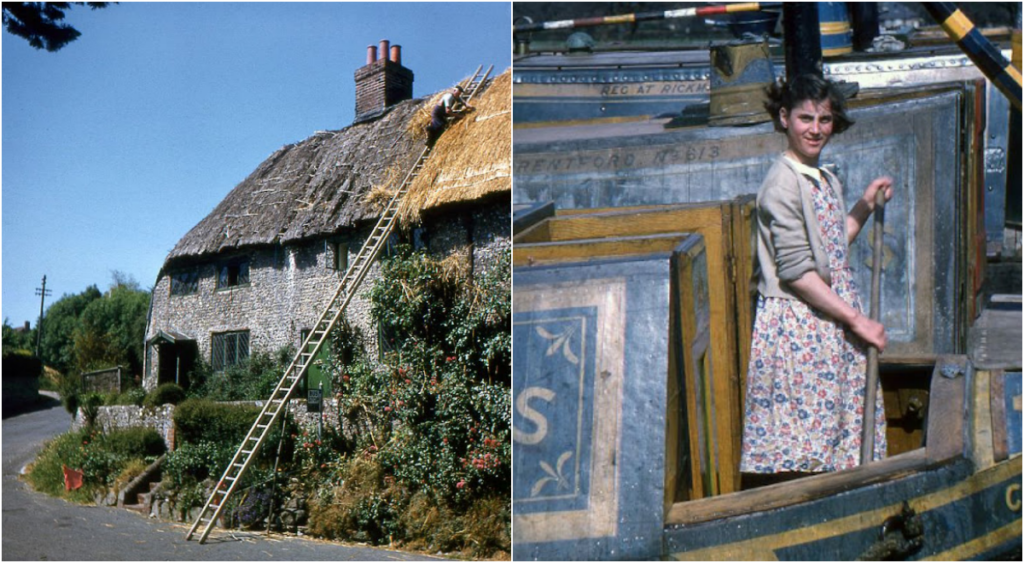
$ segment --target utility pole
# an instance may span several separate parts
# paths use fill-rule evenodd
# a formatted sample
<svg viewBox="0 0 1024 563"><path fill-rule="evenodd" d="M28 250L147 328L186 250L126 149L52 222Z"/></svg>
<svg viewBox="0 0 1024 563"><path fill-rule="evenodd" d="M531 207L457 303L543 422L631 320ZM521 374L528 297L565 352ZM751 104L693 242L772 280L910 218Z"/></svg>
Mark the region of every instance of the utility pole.
<svg viewBox="0 0 1024 563"><path fill-rule="evenodd" d="M42 287L35 290L35 294L41 298L39 319L37 325L36 357L42 361L41 350L41 340L43 328L44 302L47 296L51 294L51 291L46 289L46 276L44 275L42 279Z"/></svg>

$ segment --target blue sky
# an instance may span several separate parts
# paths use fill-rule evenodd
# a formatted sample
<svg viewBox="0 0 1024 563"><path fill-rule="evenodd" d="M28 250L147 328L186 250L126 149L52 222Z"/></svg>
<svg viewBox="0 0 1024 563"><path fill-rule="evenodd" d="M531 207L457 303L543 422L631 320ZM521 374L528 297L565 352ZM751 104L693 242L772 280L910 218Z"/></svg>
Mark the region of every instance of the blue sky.
<svg viewBox="0 0 1024 563"><path fill-rule="evenodd" d="M79 293L92 283L106 291L116 270L131 275L145 288L152 287L164 259L175 243L272 152L322 130L342 129L354 118L354 71L365 64L367 46L385 39L402 46L402 63L415 73L414 96L429 95L459 81L483 63L501 72L511 65L510 3L375 3L124 3L93 11L78 5L69 10L67 19L83 36L55 54L33 49L22 39L2 31L2 314L14 326L38 320L39 300L35 293L44 274L53 293L46 306L65 294Z"/></svg>

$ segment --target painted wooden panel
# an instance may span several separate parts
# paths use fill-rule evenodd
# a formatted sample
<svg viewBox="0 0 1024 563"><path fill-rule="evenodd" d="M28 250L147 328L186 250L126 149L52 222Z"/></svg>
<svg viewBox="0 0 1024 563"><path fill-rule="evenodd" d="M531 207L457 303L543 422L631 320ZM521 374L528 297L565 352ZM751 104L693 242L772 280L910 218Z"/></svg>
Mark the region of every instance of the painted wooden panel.
<svg viewBox="0 0 1024 563"><path fill-rule="evenodd" d="M516 460L513 478L513 541L517 559L637 559L659 550L665 511L672 502L690 494L692 445L686 432L684 348L691 347L695 337L680 334L686 325L678 311L698 311L701 306L691 301L703 290L681 293L678 281L682 271L692 277L699 270L704 252L702 238L689 235L671 252L579 263L571 262L515 269L513 312L513 455Z"/></svg>
<svg viewBox="0 0 1024 563"><path fill-rule="evenodd" d="M532 226L543 219L554 215L554 206L553 202L539 202L537 203L517 203L513 204L513 235L517 234L526 229Z"/></svg>
<svg viewBox="0 0 1024 563"><path fill-rule="evenodd" d="M752 327L753 310L745 308L751 305L749 280L753 277L752 262L745 265L740 276L736 275L735 254L752 255L753 201L749 197L733 202L690 203L677 205L588 210L580 209L558 210L555 217L544 221L514 237L514 255L526 260L528 256L541 257L543 246L529 243L548 243L605 237L611 239L681 231L692 231L703 235L707 251L711 331L711 359L715 383L714 410L720 447L718 460L721 492L736 490L739 486L739 456L742 434L742 397L750 339L750 329L742 330L737 323L738 319ZM743 241L734 240L734 231L740 231ZM737 293L749 296L740 303L737 299ZM745 309L741 314L737 312L738 307ZM736 222L747 222L737 227Z"/></svg>
<svg viewBox="0 0 1024 563"><path fill-rule="evenodd" d="M865 100L849 112L858 124L829 143L822 160L833 164L844 184L847 203L852 206L870 180L885 173L895 178L898 194L887 208L885 238L882 309L891 344L885 353L902 357L962 352L967 319L962 305L966 297L963 210L960 140L962 89L953 88L946 91L913 93L900 100ZM768 125L739 128L667 128L665 120L637 123L517 130L514 155L514 201L554 201L560 210L673 204L727 199L756 192L773 160L785 147L785 139ZM870 286L871 229L854 243L850 257L857 283L865 292Z"/></svg>

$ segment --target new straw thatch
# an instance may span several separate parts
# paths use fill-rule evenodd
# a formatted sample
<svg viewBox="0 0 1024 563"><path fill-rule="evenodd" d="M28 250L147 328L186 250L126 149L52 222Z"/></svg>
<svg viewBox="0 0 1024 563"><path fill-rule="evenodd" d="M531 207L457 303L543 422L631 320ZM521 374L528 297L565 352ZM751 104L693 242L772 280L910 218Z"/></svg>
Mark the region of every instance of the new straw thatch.
<svg viewBox="0 0 1024 563"><path fill-rule="evenodd" d="M419 120L441 94L425 99L408 100L395 105L378 119L334 131L319 132L304 141L280 148L244 180L206 217L182 238L168 256L168 262L198 258L242 247L292 243L345 231L379 216L382 198L394 189L422 150L423 134ZM406 218L416 217L420 210L450 203L471 201L498 192L511 192L511 116L510 71L505 72L471 103L478 109L454 124L437 143L435 150L407 197Z"/></svg>
<svg viewBox="0 0 1024 563"><path fill-rule="evenodd" d="M451 203L478 200L490 195L511 190L511 72L507 71L493 79L488 88L470 103L476 109L454 122L436 143L434 150L419 176L412 185L399 211L401 217L408 219L418 216L419 212ZM434 96L429 103L424 105L410 124L411 132L421 131L429 120L429 110L442 96L443 92Z"/></svg>

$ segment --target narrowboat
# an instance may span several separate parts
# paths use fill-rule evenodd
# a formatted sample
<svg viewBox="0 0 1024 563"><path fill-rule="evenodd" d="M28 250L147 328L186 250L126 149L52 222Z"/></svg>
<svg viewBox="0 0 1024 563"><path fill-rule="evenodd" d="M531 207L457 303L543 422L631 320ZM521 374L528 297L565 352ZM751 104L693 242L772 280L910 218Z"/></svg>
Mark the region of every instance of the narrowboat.
<svg viewBox="0 0 1024 563"><path fill-rule="evenodd" d="M858 84L849 110L857 125L833 139L823 156L852 193L882 173L894 177L900 193L887 207L882 256L882 319L891 338L880 368L887 422L888 457L853 469L757 487L738 472L746 369L756 290L752 196L784 141L762 117L744 115L744 126L714 126L714 53L707 50L520 55L514 62L513 427L513 557L518 560L653 559L706 560L1019 559L1021 542L1021 313L1019 259L1014 283L993 277L1003 269L1005 224L1019 225L1019 203L1009 198L1020 150L1012 143L1010 103L955 46L929 46L895 54L835 56L822 64L829 77ZM870 288L871 239L867 231L850 251L859 287Z"/></svg>

